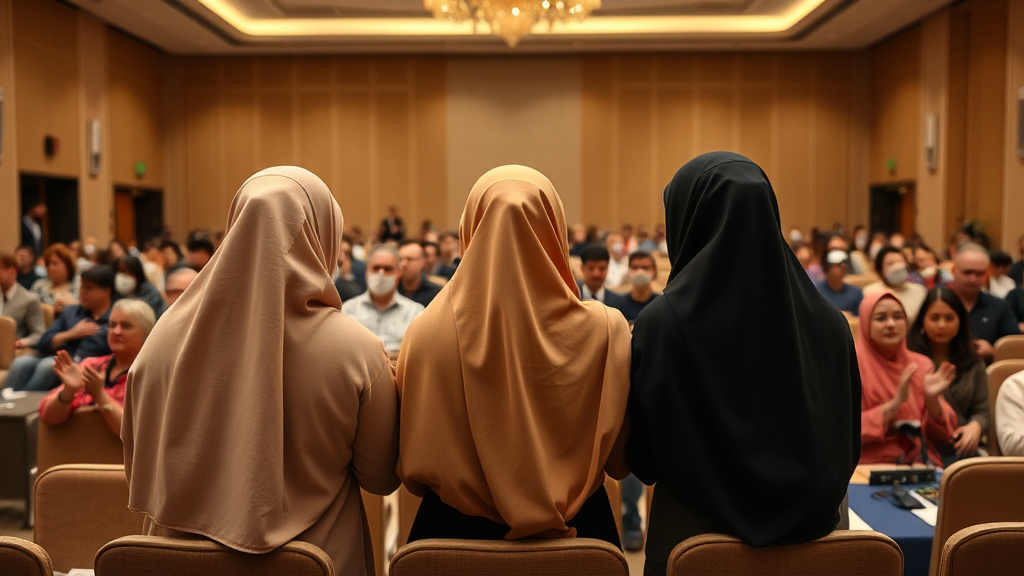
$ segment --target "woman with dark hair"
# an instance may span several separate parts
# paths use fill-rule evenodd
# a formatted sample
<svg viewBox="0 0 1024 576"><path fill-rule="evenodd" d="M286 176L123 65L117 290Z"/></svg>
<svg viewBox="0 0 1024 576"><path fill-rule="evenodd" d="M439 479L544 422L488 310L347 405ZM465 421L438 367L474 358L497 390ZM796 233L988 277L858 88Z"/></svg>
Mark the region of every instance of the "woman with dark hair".
<svg viewBox="0 0 1024 576"><path fill-rule="evenodd" d="M959 427L954 431L950 448L942 452L943 465L947 466L959 459L976 455L980 439L988 429L990 421L990 407L987 374L984 363L975 351L968 313L957 295L949 288L939 287L929 291L918 315L908 335L908 348L931 359L936 371L946 361L956 367L956 378L942 394L956 413Z"/></svg>
<svg viewBox="0 0 1024 576"><path fill-rule="evenodd" d="M158 319L167 308L167 304L164 300L159 290L146 278L142 263L139 259L133 256L121 256L115 263L115 289L121 297L138 299L148 304L153 310Z"/></svg>

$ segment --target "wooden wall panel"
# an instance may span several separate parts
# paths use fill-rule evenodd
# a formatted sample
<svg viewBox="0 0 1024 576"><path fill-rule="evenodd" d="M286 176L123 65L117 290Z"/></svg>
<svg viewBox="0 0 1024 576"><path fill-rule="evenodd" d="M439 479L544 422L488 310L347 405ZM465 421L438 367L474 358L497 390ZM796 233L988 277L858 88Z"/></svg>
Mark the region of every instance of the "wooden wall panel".
<svg viewBox="0 0 1024 576"><path fill-rule="evenodd" d="M620 195L614 205L621 222L645 222L650 219L653 207L652 199L657 195L652 194L656 185L653 181L652 167L654 158L652 145L654 128L652 120L653 108L651 89L634 89L628 88L621 91L619 95L620 105L617 118L615 146L619 160L616 181Z"/></svg>
<svg viewBox="0 0 1024 576"><path fill-rule="evenodd" d="M223 96L221 112L222 120L218 121L218 126L232 126L231 140L217 143L223 160L219 178L216 182L217 191L211 190L207 193L215 195L219 204L225 205L224 217L226 218L226 204L230 203L233 194L252 174L267 166L259 161L256 145L257 136L257 107L255 94L249 90L244 92L226 92ZM226 220L217 224L213 229L220 229L226 224ZM218 141L224 136L218 132Z"/></svg>
<svg viewBox="0 0 1024 576"><path fill-rule="evenodd" d="M184 118L186 125L185 150L186 177L184 182L187 192L187 229L204 228L214 230L223 228L227 212L226 195L221 180L221 168L224 164L220 144L221 116L222 112L217 103L211 100L209 94L203 93L184 94Z"/></svg>
<svg viewBox="0 0 1024 576"><path fill-rule="evenodd" d="M777 167L770 176L777 195L780 212L789 221L812 223L818 226L826 226L831 223L822 222L814 211L814 199L817 191L813 189L811 173L817 163L812 157L812 151L821 152L813 147L812 136L813 130L812 115L808 109L808 104L813 104L812 92L804 88L784 88L779 90L777 108L779 118Z"/></svg>
<svg viewBox="0 0 1024 576"><path fill-rule="evenodd" d="M585 198L582 203L582 221L589 223L605 222L607 207L614 203L613 166L614 151L613 144L614 125L608 121L616 109L613 79L614 75L611 69L613 58L609 56L593 56L581 60L581 149L582 169L581 180ZM662 139L681 140L680 136L673 134L674 124L666 123L659 132ZM660 149L666 149L663 144Z"/></svg>
<svg viewBox="0 0 1024 576"><path fill-rule="evenodd" d="M377 163L375 176L378 193L371 207L376 214L384 215L389 206L393 205L408 213L411 202L412 171L410 165L410 151L411 141L409 111L409 95L407 91L383 91L378 95L375 132L376 136L376 157L388 161ZM412 232L419 223L418 219L409 221L407 225Z"/></svg>
<svg viewBox="0 0 1024 576"><path fill-rule="evenodd" d="M0 87L4 94L4 105L1 118L4 128L2 136L3 160L0 164L0 250L11 252L20 242L20 225L21 211L19 193L19 181L17 167L17 157L15 112L17 105L17 95L14 89L14 56L12 0L0 0Z"/></svg>
<svg viewBox="0 0 1024 576"><path fill-rule="evenodd" d="M164 110L163 71L165 56L111 29L106 29L106 39L109 62L107 74L107 91L109 103L109 152L104 160L110 163L112 181L117 184L162 188L165 184L164 147L165 131L163 121ZM136 177L135 164L139 160L146 164L146 175L140 180Z"/></svg>
<svg viewBox="0 0 1024 576"><path fill-rule="evenodd" d="M920 92L921 32L919 25L893 38L871 50L871 133L870 176L873 183L896 182L914 180L917 176L918 165L917 161L921 130L920 107ZM896 158L896 168L891 173L887 167L888 158Z"/></svg>
<svg viewBox="0 0 1024 576"><path fill-rule="evenodd" d="M1003 211L1002 247L1015 258L1023 256L1019 251L1019 239L1024 233L1024 220L1021 216L1024 212L1024 160L1017 156L1017 127L1015 122L1016 116L1018 89L1024 85L1024 4L1012 1L1009 5L1008 23L1008 74L1005 95L1005 109L1008 120L1005 126L1004 140L1005 144L1004 157L1005 167L1004 171L1005 199Z"/></svg>
<svg viewBox="0 0 1024 576"><path fill-rule="evenodd" d="M370 191L375 189L369 171L371 151L371 98L368 92L344 92L334 95L336 120L334 138L337 148L335 168L335 177L338 184L337 189L332 188L342 208L347 224L359 226L369 233L368 227L377 225L377 215L372 208Z"/></svg>
<svg viewBox="0 0 1024 576"><path fill-rule="evenodd" d="M413 98L417 105L413 107L413 128L415 139L412 143L414 149L415 171L413 198L415 209L425 219L429 219L440 228L454 228L458 222L447 222L447 172L446 168L447 150L437 144L447 141L445 65L441 59L422 59L417 61L412 71Z"/></svg>

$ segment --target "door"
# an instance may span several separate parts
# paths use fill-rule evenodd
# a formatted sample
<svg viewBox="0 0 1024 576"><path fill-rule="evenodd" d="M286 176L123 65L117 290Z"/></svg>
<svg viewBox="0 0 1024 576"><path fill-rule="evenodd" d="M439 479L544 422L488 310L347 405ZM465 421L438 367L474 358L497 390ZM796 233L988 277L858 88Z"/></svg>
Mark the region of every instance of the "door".
<svg viewBox="0 0 1024 576"><path fill-rule="evenodd" d="M889 235L898 231L908 239L915 233L916 204L915 195L915 186L913 182L872 186L870 190L871 232L882 232Z"/></svg>
<svg viewBox="0 0 1024 576"><path fill-rule="evenodd" d="M79 238L78 181L74 179L50 177L27 174L20 174L20 200L23 214L30 207L41 201L46 205L47 210L42 222L43 241L44 247L56 242L69 243Z"/></svg>
<svg viewBox="0 0 1024 576"><path fill-rule="evenodd" d="M127 245L130 241L135 240L140 247L148 240L160 237L164 229L163 216L163 200L162 191L157 190L118 186L115 189L115 222L116 238Z"/></svg>

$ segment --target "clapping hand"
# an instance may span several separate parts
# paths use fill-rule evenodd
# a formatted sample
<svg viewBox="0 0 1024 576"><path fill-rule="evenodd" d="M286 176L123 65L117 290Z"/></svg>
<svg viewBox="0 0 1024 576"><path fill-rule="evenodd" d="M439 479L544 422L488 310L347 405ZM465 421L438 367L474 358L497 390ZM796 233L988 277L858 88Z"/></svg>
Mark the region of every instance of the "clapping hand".
<svg viewBox="0 0 1024 576"><path fill-rule="evenodd" d="M99 398L104 388L104 380L101 374L91 367L82 367L83 379L86 391L95 399Z"/></svg>
<svg viewBox="0 0 1024 576"><path fill-rule="evenodd" d="M69 354L65 350L61 350L56 353L54 361L53 370L54 374L61 380L65 388L71 391L73 396L86 385L81 367L77 364L73 362Z"/></svg>
<svg viewBox="0 0 1024 576"><path fill-rule="evenodd" d="M901 405L906 401L909 395L909 388L912 377L919 368L916 364L910 363L904 370L898 384L896 400Z"/></svg>
<svg viewBox="0 0 1024 576"><path fill-rule="evenodd" d="M936 397L940 394L952 383L956 376L956 370L955 366L948 362L943 362L937 371L933 372L925 377L923 386L925 394L930 398Z"/></svg>
<svg viewBox="0 0 1024 576"><path fill-rule="evenodd" d="M981 426L975 421L971 421L966 425L961 427L956 430L953 436L954 441L953 445L959 458L974 455L977 451L981 435Z"/></svg>

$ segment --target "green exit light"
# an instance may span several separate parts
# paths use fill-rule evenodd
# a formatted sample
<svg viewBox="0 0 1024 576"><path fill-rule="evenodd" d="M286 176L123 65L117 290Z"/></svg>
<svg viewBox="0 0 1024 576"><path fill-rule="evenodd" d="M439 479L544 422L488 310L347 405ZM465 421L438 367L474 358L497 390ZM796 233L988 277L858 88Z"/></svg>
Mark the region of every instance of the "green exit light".
<svg viewBox="0 0 1024 576"><path fill-rule="evenodd" d="M135 173L137 178L141 180L145 175L146 169L146 165L143 161L138 161L135 165Z"/></svg>

